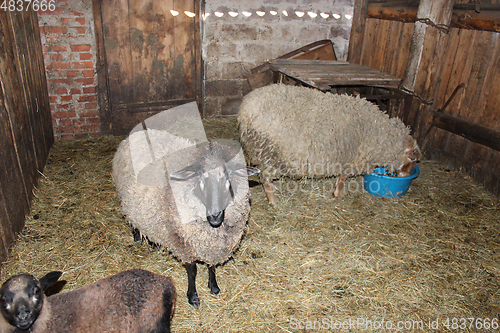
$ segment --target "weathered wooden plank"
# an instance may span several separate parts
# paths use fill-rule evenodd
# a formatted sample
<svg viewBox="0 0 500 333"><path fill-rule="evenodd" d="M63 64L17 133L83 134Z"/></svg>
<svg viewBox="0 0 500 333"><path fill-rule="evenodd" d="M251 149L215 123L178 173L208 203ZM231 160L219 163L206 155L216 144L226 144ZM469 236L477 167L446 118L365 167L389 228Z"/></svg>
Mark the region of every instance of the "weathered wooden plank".
<svg viewBox="0 0 500 333"><path fill-rule="evenodd" d="M110 101L112 105L116 105L125 104L133 101L133 81L127 69L131 68L130 42L128 5L127 1L117 0L111 0L102 7L102 15L104 26L104 36L107 58L110 62L108 64L108 78L110 91L117 92L110 95Z"/></svg>
<svg viewBox="0 0 500 333"><path fill-rule="evenodd" d="M415 92L426 100L433 99L435 95L437 83L437 75L439 72L439 64L442 56L443 56L447 38L447 34L435 28L421 22L416 22L411 47L410 56L402 83L405 88ZM451 12L454 0L421 0L418 11L418 17L430 19L435 24L440 24L449 25L451 18ZM412 107L410 115L406 117L409 124L418 137L426 132L429 107L420 105L417 100ZM420 118L416 117L421 114Z"/></svg>
<svg viewBox="0 0 500 333"><path fill-rule="evenodd" d="M273 75L272 71L268 70L262 72L253 74L249 76L248 81L252 89L256 89L270 84L273 83Z"/></svg>
<svg viewBox="0 0 500 333"><path fill-rule="evenodd" d="M275 59L285 59L308 60L337 60L332 41L328 39L325 39L308 44L288 53L285 54ZM266 62L265 64L255 67L251 69L251 73L255 74L263 72L269 69L269 63Z"/></svg>
<svg viewBox="0 0 500 333"><path fill-rule="evenodd" d="M377 46L375 42L376 37L378 33L379 24L379 20L367 19L366 24L367 29L365 35L365 39L363 51L363 56L361 64L366 65L372 67L373 65L373 58L371 55L374 51Z"/></svg>
<svg viewBox="0 0 500 333"><path fill-rule="evenodd" d="M388 63L386 60L387 45L390 43L390 30L392 23L391 21L380 21L380 25L379 28L380 30L376 39L376 44L377 46L373 55L373 59L374 63L373 67L385 72L389 71L387 69Z"/></svg>
<svg viewBox="0 0 500 333"><path fill-rule="evenodd" d="M33 160L35 164L30 167L33 179L37 178L36 170L42 170L51 144L45 143L44 128L42 122L47 113L39 112L39 108L48 107L37 99L47 92L37 85L40 79L35 77L36 73L40 71L36 58L42 54L36 54L33 45L34 39L39 38L38 22L33 21L33 12L29 11L17 11L10 14L10 19L13 38L14 36L13 52L17 65L17 72L19 79L19 85L23 87L20 93L20 99L23 103L22 108L25 113L25 125L24 129L29 137L29 143L32 147L24 147L34 154Z"/></svg>
<svg viewBox="0 0 500 333"><path fill-rule="evenodd" d="M21 230L24 224L24 215L29 208L26 191L22 178L23 174L18 161L14 145L14 139L10 122L9 116L4 104L3 88L0 82L0 226L1 230L0 232L2 245L0 249L0 262L6 258L8 248L15 238L15 233ZM0 33L0 44L4 45L2 38ZM0 63L3 61L0 57ZM3 76L0 77L3 81Z"/></svg>
<svg viewBox="0 0 500 333"><path fill-rule="evenodd" d="M20 83L19 70L17 63L15 61L15 55L14 50L15 46L13 42L15 37L12 33L11 21L10 17L11 13L0 12L0 18L2 31L0 43L0 75L5 93L3 97L6 113L5 117L8 121L13 137L10 141L12 145L16 145L16 155L19 170L22 172L22 177L18 180L23 187L22 193L17 193L17 200L29 203L31 191L30 185L34 183L36 179L36 168L30 168L30 165L36 164L32 139L29 134L26 124L28 124L27 113L22 106L25 105L22 94L23 88Z"/></svg>
<svg viewBox="0 0 500 333"><path fill-rule="evenodd" d="M32 84L34 84L34 89L38 92L32 102L34 103L33 107L34 113L40 117L35 120L35 126L40 127L43 133L43 137L39 139L44 141L46 149L41 154L39 151L39 155L43 155L44 159L42 166L42 169L45 165L45 162L54 141L53 129L46 75L41 41L40 32L39 34L38 16L33 12L30 16L31 31L33 31L32 38L26 41L30 46L32 57L32 72L34 76Z"/></svg>
<svg viewBox="0 0 500 333"><path fill-rule="evenodd" d="M322 90L328 90L330 86L361 85L376 86L392 88L397 88L401 81L401 79L373 68L361 65L353 64L346 62L299 60L275 60L269 64L271 70L281 73L287 76Z"/></svg>
<svg viewBox="0 0 500 333"><path fill-rule="evenodd" d="M457 51L459 47L460 36L458 33L459 29L451 29L445 55L443 58L443 62L441 68L441 72L440 76L442 81L438 88L436 95L436 100L435 104L441 108L445 103L447 98L449 98L454 88L451 88L450 82L454 73L457 74L457 68L455 68L457 56ZM449 133L443 130L436 130L433 127L427 135L426 139L433 142L433 146L439 149L444 149L445 146L448 140ZM461 97L458 94L451 103L450 109L445 111L449 114L449 110L457 110L456 101ZM459 69L463 69L462 65ZM459 83L454 85L457 86Z"/></svg>
<svg viewBox="0 0 500 333"><path fill-rule="evenodd" d="M0 186L0 262L3 262L7 257L9 252L9 248L10 244L14 241L11 225L11 219L8 213L5 199L2 188ZM1 264L0 266L0 273L1 271Z"/></svg>
<svg viewBox="0 0 500 333"><path fill-rule="evenodd" d="M402 33L400 37L400 52L398 52L398 59L396 68L396 72L393 75L403 78L405 73L406 68L410 53L412 38L414 30L414 24L403 23L403 29Z"/></svg>
<svg viewBox="0 0 500 333"><path fill-rule="evenodd" d="M198 47L196 43L197 39L195 35L195 27L196 17L191 17L185 14L188 12L196 14L199 11L195 7L195 1L174 0L174 10L178 11L179 15L174 17L173 21L174 25L173 33L174 43L173 64L172 71L180 74L175 76L176 81L170 82L170 89L177 97L187 98L190 96L195 96L197 91L195 73L190 66L196 62Z"/></svg>
<svg viewBox="0 0 500 333"><path fill-rule="evenodd" d="M494 44L490 58L487 76L489 81L484 86L483 93L486 98L484 107L484 111L480 116L479 123L493 128L500 131L500 53L500 35L496 33L491 33L491 43Z"/></svg>
<svg viewBox="0 0 500 333"><path fill-rule="evenodd" d="M101 131L102 135L113 135L111 108L109 97L108 66L106 59L106 53L103 27L102 8L102 4L100 0L92 0L96 41L96 64L98 80L97 81L97 88L99 103L99 116L101 124Z"/></svg>
<svg viewBox="0 0 500 333"><path fill-rule="evenodd" d="M450 114L458 117L462 117L466 119L471 120L467 115L469 110L476 107L471 105L469 96L475 93L476 87L471 84L471 79L472 67L475 61L475 56L478 45L478 36L482 33L474 30L460 30L460 39L453 66L451 75L450 75L446 94L451 96L451 91L457 86L462 83L466 83L465 89L458 94L456 98L450 103ZM452 152L463 158L465 156L467 147L469 143L468 141L451 133L445 133L445 144L444 149L449 152Z"/></svg>
<svg viewBox="0 0 500 333"><path fill-rule="evenodd" d="M356 0L354 3L353 18L348 49L348 61L353 62L351 63L361 64L365 36L365 32L368 4L368 0Z"/></svg>
<svg viewBox="0 0 500 333"><path fill-rule="evenodd" d="M396 74L394 69L397 62L396 57L399 52L399 47L401 28L402 30L403 23L395 21L390 21L390 35L387 41L384 43L386 48L385 53L386 55L384 60L385 64L383 71L392 75Z"/></svg>
<svg viewBox="0 0 500 333"><path fill-rule="evenodd" d="M131 89L133 94L128 104L132 101L135 103L144 103L148 101L156 100L157 96L156 88L158 83L158 78L153 67L153 63L157 56L156 54L159 41L158 34L154 28L154 1L128 1L129 25L128 27L130 39L130 44L125 46L130 49L130 68L123 68L132 76Z"/></svg>
<svg viewBox="0 0 500 333"><path fill-rule="evenodd" d="M52 125L39 31L36 13L32 11L18 12L10 12L0 11L0 202L0 259L4 258L5 250L15 238L15 234L23 228L25 215L29 210L29 205L32 194L32 189L37 180L38 172L42 170L51 145L53 141Z"/></svg>
<svg viewBox="0 0 500 333"><path fill-rule="evenodd" d="M372 53L373 45L373 39L375 32L376 25L376 20L370 19L366 19L366 21L365 26L366 26L363 43L362 44L362 51L360 59L359 64L363 65L367 65L368 59L367 55ZM356 24L354 21L352 25ZM352 63L356 63L358 62L354 62Z"/></svg>
<svg viewBox="0 0 500 333"><path fill-rule="evenodd" d="M485 116L488 113L486 109L487 98L495 72L494 65L499 56L498 43L495 43L498 39L497 33L489 32L481 32L478 41L479 46L476 50L475 59L472 68L471 84L475 86L475 90L474 95L471 99L471 106L470 110L467 114L467 118L471 119L474 123L491 128L493 124L488 122L490 117ZM464 158L473 162L478 168L486 168L490 154L489 150L472 143L468 143Z"/></svg>

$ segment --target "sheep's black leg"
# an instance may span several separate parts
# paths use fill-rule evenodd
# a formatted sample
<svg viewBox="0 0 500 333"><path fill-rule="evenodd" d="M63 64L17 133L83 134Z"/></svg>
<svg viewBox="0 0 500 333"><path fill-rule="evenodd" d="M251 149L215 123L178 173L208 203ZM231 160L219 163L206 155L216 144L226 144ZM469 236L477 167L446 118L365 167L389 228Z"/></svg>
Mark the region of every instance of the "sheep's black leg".
<svg viewBox="0 0 500 333"><path fill-rule="evenodd" d="M219 294L220 290L217 284L215 271L215 267L213 266L208 266L209 277L208 282L208 286L210 289L211 293L215 295Z"/></svg>
<svg viewBox="0 0 500 333"><path fill-rule="evenodd" d="M188 281L188 285L187 296L189 304L193 305L195 308L199 308L200 302L196 289L196 279L197 269L196 264L194 261L193 263L185 264L186 272L187 270Z"/></svg>
<svg viewBox="0 0 500 333"><path fill-rule="evenodd" d="M141 241L142 239L141 235L138 229L134 228L132 230L133 237L135 242Z"/></svg>

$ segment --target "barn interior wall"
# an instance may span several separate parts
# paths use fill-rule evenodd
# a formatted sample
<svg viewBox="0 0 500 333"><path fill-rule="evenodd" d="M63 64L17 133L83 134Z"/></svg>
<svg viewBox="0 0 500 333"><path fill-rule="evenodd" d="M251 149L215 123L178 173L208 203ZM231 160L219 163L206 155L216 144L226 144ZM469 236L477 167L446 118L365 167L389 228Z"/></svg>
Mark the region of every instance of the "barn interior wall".
<svg viewBox="0 0 500 333"><path fill-rule="evenodd" d="M289 0L278 0L271 3L260 0L241 1L209 0L204 3L205 17L202 24L202 53L205 66L203 85L204 89L204 116L236 114L241 98L250 90L246 81L251 68L260 65L267 60L274 58L317 40L332 39L338 60L346 60L350 29L354 0L344 0L334 1L320 0L312 2ZM55 10L38 11L39 23L49 90L55 138L61 140L101 136L97 88L96 41L92 8L92 0L72 1L56 1ZM243 10L253 13L250 17L243 16ZM255 11L262 11L266 14L260 17ZM229 14L231 10L239 15L234 17ZM305 13L302 17L297 16L296 11ZM216 12L224 13L221 17L217 17ZM326 19L320 13L329 14ZM287 12L288 16L283 15L283 11ZM274 10L276 15L270 14Z"/></svg>
<svg viewBox="0 0 500 333"><path fill-rule="evenodd" d="M209 14L203 21L202 49L205 66L205 116L236 114L243 95L249 92L250 88L246 80L252 68L257 66L268 60L275 58L315 41L325 39L332 39L338 60L346 60L354 0L327 1L323 0L314 1L278 0L270 2L258 0L240 1L216 0L207 0L205 6L205 15ZM300 17L295 13L300 11L304 14ZM243 15L246 10L251 16ZM261 17L256 11L264 13ZM329 14L326 18L320 14Z"/></svg>
<svg viewBox="0 0 500 333"><path fill-rule="evenodd" d="M16 235L24 226L25 215L29 210L33 189L40 174L43 170L53 139L52 125L50 119L50 112L46 81L36 15L30 11L6 11L0 10L0 17L0 262L6 258L10 246L14 240Z"/></svg>
<svg viewBox="0 0 500 333"><path fill-rule="evenodd" d="M465 87L461 89L443 112L499 132L500 130L500 47L499 33L495 32L452 28L448 35L444 54L441 60L437 86L432 87L436 92L431 110L440 110L458 85L464 83ZM428 157L444 161L452 167L465 170L492 192L500 194L500 152L482 145L470 141L458 135L433 127L428 130L425 126L417 135ZM361 63L403 78L412 40L414 24L371 18L367 18L362 48ZM422 114L415 114L409 125L428 124L428 119ZM428 95L428 92L418 91L418 95Z"/></svg>

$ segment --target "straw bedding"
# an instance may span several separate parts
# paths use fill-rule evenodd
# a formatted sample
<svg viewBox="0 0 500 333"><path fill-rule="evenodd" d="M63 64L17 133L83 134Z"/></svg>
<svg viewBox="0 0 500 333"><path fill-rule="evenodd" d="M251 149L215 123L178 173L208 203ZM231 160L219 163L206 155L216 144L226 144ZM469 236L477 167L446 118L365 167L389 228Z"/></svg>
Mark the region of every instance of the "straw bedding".
<svg viewBox="0 0 500 333"><path fill-rule="evenodd" d="M178 291L178 301L172 327L174 332L291 332L303 325L305 331L330 330L330 325L351 323L344 331L358 331L390 321L395 329L398 321L414 327L405 331L429 331L428 323L438 319L439 331L478 331L478 320L464 329L456 328L462 318L480 318L482 323L500 316L500 208L498 200L460 171L454 171L437 162L424 160L419 163L421 174L413 183L407 195L396 199L376 198L362 191L362 178L355 178L346 183L345 190L349 192L341 202L330 198L336 179L310 180L281 180L276 182L279 206L269 207L262 186L252 186L252 205L248 227L236 257L217 269L222 294L213 297L206 286L207 278L206 269L199 269L198 290L202 302L199 311L190 306L183 295L188 287L184 268L164 250L153 249L146 243L134 243L129 227L121 215L115 189L111 180L111 164L114 152L123 137L107 137L98 139L56 143L40 180L24 231L20 234L8 260L2 266L1 281L18 272L29 272L39 277L51 270L62 270L67 283L64 290L71 290L129 268L140 268L172 276ZM206 119L207 136L214 138L237 138L236 118ZM353 322L369 324L373 326L353 326Z"/></svg>

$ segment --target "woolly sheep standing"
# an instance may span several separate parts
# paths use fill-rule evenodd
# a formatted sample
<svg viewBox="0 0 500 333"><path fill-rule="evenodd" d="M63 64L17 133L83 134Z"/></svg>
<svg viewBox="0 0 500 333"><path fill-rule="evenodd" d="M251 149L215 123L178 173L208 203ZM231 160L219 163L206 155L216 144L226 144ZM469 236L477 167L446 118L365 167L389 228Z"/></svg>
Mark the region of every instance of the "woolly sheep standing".
<svg viewBox="0 0 500 333"><path fill-rule="evenodd" d="M50 272L39 280L28 274L21 274L12 277L5 282L0 289L0 332L5 333L27 332L38 333L52 333L125 332L135 333L154 332L170 332L170 325L175 306L175 288L171 278L143 270L136 269L122 272L75 290L46 297L43 291L55 284L62 273L57 271Z"/></svg>
<svg viewBox="0 0 500 333"><path fill-rule="evenodd" d="M396 118L390 118L376 106L365 99L344 95L335 95L304 87L275 84L256 89L244 97L238 113L238 123L241 142L250 164L261 169L261 179L270 204L276 204L272 180L285 175L294 178L339 176L334 196L339 197L344 182L348 176L360 175L372 172L375 166L385 166L389 173L395 171L398 176L409 176L421 154L416 142L409 134L409 130L402 121Z"/></svg>
<svg viewBox="0 0 500 333"><path fill-rule="evenodd" d="M174 156L169 158L167 170L173 170L160 186L146 185L139 181L140 175L135 176L130 146L134 145L141 132L132 134L119 145L113 161L113 177L120 201L122 212L131 226L136 229L151 242L165 247L179 260L184 263L188 277L187 297L190 304L197 307L200 303L195 284L197 270L196 261L208 264L209 279L207 284L212 294L218 294L220 290L216 281L215 266L223 263L229 259L238 246L245 229L250 210L248 181L246 177L258 173L258 169L246 166L242 153L238 155L241 149L238 143L237 149L214 141L194 149L193 162L186 166L175 162L185 160L186 152L195 144L189 140L166 132L147 129L150 140L156 145L155 154L159 156ZM135 151L149 151L146 149L134 149ZM161 171L162 162L159 158Z"/></svg>

